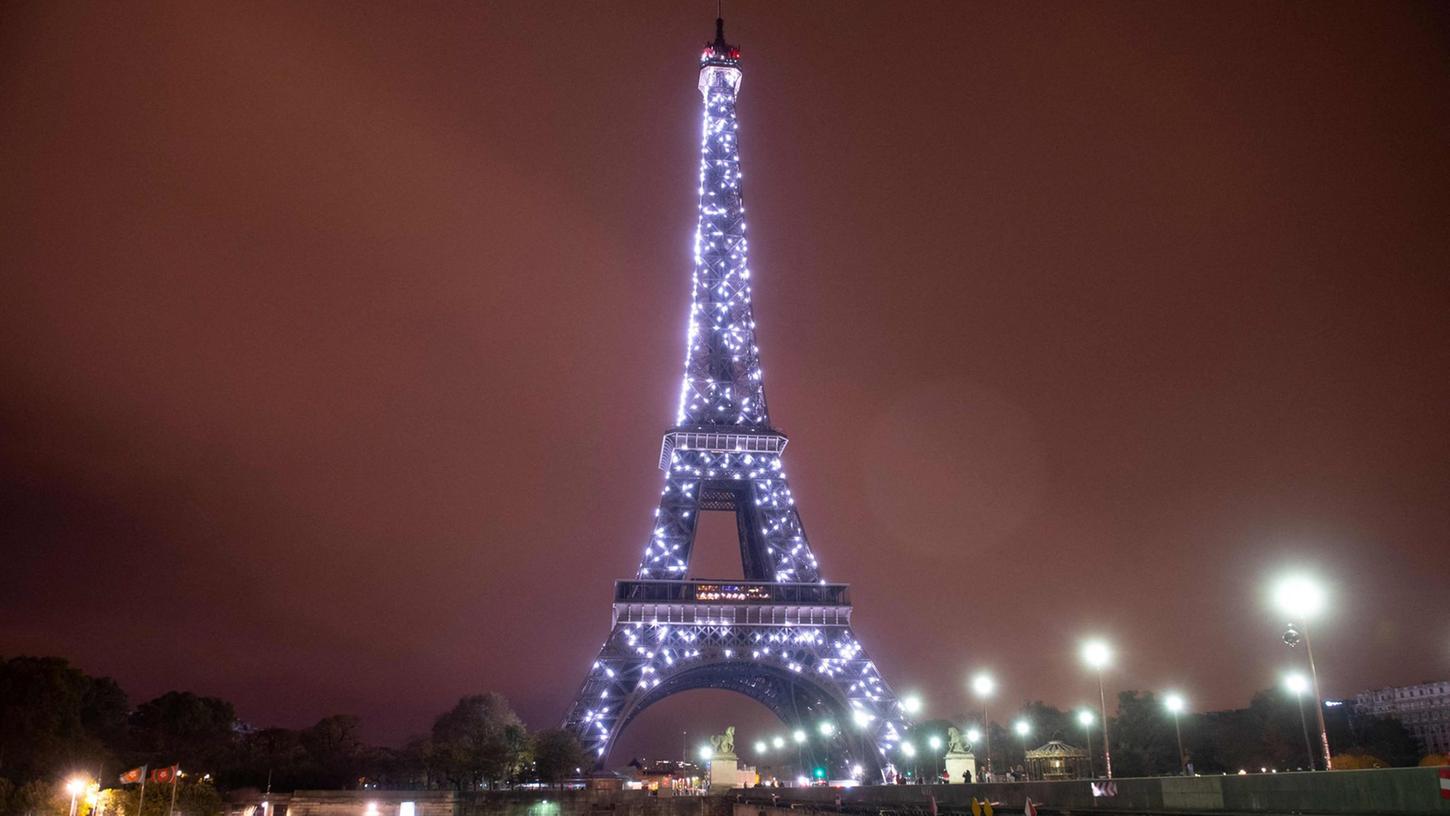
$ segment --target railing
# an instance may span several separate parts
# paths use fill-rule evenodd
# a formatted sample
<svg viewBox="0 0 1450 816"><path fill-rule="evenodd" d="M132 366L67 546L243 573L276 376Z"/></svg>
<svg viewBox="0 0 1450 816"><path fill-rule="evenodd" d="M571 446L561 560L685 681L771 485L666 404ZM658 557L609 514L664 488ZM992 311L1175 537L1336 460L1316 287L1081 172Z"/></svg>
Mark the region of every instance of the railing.
<svg viewBox="0 0 1450 816"><path fill-rule="evenodd" d="M724 605L751 604L849 606L850 602L847 584L778 583L774 582L727 580L621 580L615 582L615 603L667 603Z"/></svg>

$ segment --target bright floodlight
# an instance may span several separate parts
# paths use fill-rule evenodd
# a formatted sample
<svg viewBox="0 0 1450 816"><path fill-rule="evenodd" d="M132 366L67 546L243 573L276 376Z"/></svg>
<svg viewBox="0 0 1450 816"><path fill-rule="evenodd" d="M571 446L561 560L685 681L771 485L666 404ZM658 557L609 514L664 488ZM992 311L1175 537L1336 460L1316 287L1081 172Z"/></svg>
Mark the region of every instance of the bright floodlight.
<svg viewBox="0 0 1450 816"><path fill-rule="evenodd" d="M916 753L916 750L913 744L909 742L905 742L901 743L901 751L908 757L914 757Z"/></svg>
<svg viewBox="0 0 1450 816"><path fill-rule="evenodd" d="M1082 648L1082 659L1090 666L1096 669L1100 669L1106 666L1111 658L1111 649L1105 641L1095 639L1085 642Z"/></svg>
<svg viewBox="0 0 1450 816"><path fill-rule="evenodd" d="M916 714L921 710L922 706L921 698L915 694L911 694L902 699L901 703L904 711L908 714Z"/></svg>
<svg viewBox="0 0 1450 816"><path fill-rule="evenodd" d="M1276 605L1284 612L1292 617L1301 621L1314 617L1323 609L1326 599L1325 591L1315 580L1303 575L1293 575L1281 580L1275 588L1274 595Z"/></svg>
<svg viewBox="0 0 1450 816"><path fill-rule="evenodd" d="M1174 693L1170 693L1164 697L1164 704L1168 711L1175 714L1180 713L1185 710L1186 704L1184 699L1181 695Z"/></svg>
<svg viewBox="0 0 1450 816"><path fill-rule="evenodd" d="M935 735L929 737L928 743L933 750L941 749L942 745L941 739Z"/></svg>
<svg viewBox="0 0 1450 816"><path fill-rule="evenodd" d="M826 721L819 724L818 729L821 734L826 737L832 736L835 732L835 728L834 724L828 721Z"/></svg>
<svg viewBox="0 0 1450 816"><path fill-rule="evenodd" d="M853 711L852 718L855 725L861 728L866 728L869 724L872 718L871 716L864 711L858 709L858 710Z"/></svg>
<svg viewBox="0 0 1450 816"><path fill-rule="evenodd" d="M1095 719L1093 713L1087 710L1080 710L1077 714L1078 722L1085 727L1092 725Z"/></svg>
<svg viewBox="0 0 1450 816"><path fill-rule="evenodd" d="M981 739L981 731L974 727L969 729L967 732L967 738L970 743L975 743Z"/></svg>
<svg viewBox="0 0 1450 816"><path fill-rule="evenodd" d="M701 759L708 761L713 757L713 749L708 746L702 746L699 752Z"/></svg>
<svg viewBox="0 0 1450 816"><path fill-rule="evenodd" d="M802 730L798 729L793 732L792 737L795 742L799 744L805 742L807 738L806 733Z"/></svg>
<svg viewBox="0 0 1450 816"><path fill-rule="evenodd" d="M1019 736L1025 736L1030 732L1030 724L1024 720L1019 720L1014 725L1014 729Z"/></svg>
<svg viewBox="0 0 1450 816"><path fill-rule="evenodd" d="M972 690L977 696L985 698L990 696L994 693L996 686L994 678L989 674L985 672L980 672L973 676L971 683Z"/></svg>
<svg viewBox="0 0 1450 816"><path fill-rule="evenodd" d="M786 743L784 738L780 736L776 736L772 738L771 744L774 748L779 749L784 747Z"/></svg>
<svg viewBox="0 0 1450 816"><path fill-rule="evenodd" d="M77 778L72 778L66 782L65 787L66 792L72 796L78 795L84 788L85 784L83 779Z"/></svg>
<svg viewBox="0 0 1450 816"><path fill-rule="evenodd" d="M763 741L756 741L754 744L755 751L758 753L765 753L767 750L767 744Z"/></svg>
<svg viewBox="0 0 1450 816"><path fill-rule="evenodd" d="M1285 687L1292 693L1296 695L1303 695L1309 688L1309 681L1303 674L1297 673L1291 673L1284 678Z"/></svg>

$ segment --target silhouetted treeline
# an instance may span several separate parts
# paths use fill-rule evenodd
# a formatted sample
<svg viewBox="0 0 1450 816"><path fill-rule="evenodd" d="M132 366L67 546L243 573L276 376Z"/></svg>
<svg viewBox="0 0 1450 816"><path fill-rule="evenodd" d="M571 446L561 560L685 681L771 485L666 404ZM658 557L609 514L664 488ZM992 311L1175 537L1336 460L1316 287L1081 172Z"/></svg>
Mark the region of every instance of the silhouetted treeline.
<svg viewBox="0 0 1450 816"><path fill-rule="evenodd" d="M133 706L114 680L87 675L59 658L18 657L0 660L0 816L46 813L63 779L80 774L114 787L119 774L128 768L181 766L188 784L210 784L222 790L250 787L284 792L297 789L345 789L366 785L379 787L475 789L518 780L562 781L584 765L582 750L573 735L555 730L531 735L503 697L493 693L467 696L437 718L430 731L399 748L369 745L358 736L358 717L333 714L304 729L253 728L239 721L233 706L225 700L175 690ZM211 816L200 803L190 812L178 807L187 816Z"/></svg>

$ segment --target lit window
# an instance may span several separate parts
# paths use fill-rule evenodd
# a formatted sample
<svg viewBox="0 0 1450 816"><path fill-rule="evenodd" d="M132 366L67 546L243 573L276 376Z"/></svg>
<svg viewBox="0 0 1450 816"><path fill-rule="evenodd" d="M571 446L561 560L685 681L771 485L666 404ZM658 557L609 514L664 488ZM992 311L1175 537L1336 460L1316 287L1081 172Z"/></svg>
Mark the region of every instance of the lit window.
<svg viewBox="0 0 1450 816"><path fill-rule="evenodd" d="M411 801L405 801L400 804L399 809L399 816L415 816L415 803Z"/></svg>

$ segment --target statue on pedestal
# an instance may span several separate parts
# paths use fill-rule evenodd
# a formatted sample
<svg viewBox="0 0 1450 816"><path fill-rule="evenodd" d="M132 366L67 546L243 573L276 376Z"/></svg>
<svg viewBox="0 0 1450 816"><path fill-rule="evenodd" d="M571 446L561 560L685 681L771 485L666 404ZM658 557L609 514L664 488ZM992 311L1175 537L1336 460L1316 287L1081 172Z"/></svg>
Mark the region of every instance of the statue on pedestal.
<svg viewBox="0 0 1450 816"><path fill-rule="evenodd" d="M949 727L947 731L947 753L967 754L971 752L971 746L966 743L964 737L958 728L954 727Z"/></svg>
<svg viewBox="0 0 1450 816"><path fill-rule="evenodd" d="M947 750L944 759L944 765L949 783L976 781L976 760L971 747L959 729L950 726L947 731Z"/></svg>
<svg viewBox="0 0 1450 816"><path fill-rule="evenodd" d="M735 758L734 747L734 726L728 726L723 734L711 736L710 739L714 758Z"/></svg>

